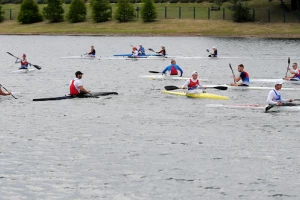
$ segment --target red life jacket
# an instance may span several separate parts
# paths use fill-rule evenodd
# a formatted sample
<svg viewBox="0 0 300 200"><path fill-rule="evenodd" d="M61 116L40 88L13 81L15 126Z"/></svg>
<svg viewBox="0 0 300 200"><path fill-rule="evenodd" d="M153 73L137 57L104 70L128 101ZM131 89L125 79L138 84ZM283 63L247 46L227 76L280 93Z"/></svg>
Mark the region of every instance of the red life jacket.
<svg viewBox="0 0 300 200"><path fill-rule="evenodd" d="M178 75L178 72L176 68L174 68L176 67L172 65L171 68L170 75Z"/></svg>
<svg viewBox="0 0 300 200"><path fill-rule="evenodd" d="M191 78L190 80L190 84L189 82L188 88L198 87L197 86L199 85L199 81L198 78L196 82L191 81L193 80Z"/></svg>
<svg viewBox="0 0 300 200"><path fill-rule="evenodd" d="M70 95L78 95L79 93L74 84L75 80L72 80L72 83L70 85Z"/></svg>
<svg viewBox="0 0 300 200"><path fill-rule="evenodd" d="M21 60L21 65L27 65L28 64L27 60Z"/></svg>

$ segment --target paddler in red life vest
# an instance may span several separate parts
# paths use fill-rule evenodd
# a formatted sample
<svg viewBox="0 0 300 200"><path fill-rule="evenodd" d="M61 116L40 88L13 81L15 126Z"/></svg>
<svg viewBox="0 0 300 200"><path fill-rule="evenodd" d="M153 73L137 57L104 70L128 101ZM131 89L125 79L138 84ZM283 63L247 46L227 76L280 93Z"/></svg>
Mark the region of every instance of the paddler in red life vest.
<svg viewBox="0 0 300 200"><path fill-rule="evenodd" d="M130 57L138 57L138 51L136 47L134 46L132 49L132 56Z"/></svg>
<svg viewBox="0 0 300 200"><path fill-rule="evenodd" d="M85 94L91 94L91 91L89 91L84 88L82 83L80 79L82 78L83 73L79 71L78 70L75 74L76 78L70 81L70 95L75 96L83 96Z"/></svg>
<svg viewBox="0 0 300 200"><path fill-rule="evenodd" d="M231 83L230 86L246 86L246 87L250 85L250 81L249 74L245 71L244 70L244 66L243 64L239 64L238 67L238 71L240 72L240 76L238 77L237 77L234 75L233 77L236 83ZM240 82L238 81L243 80Z"/></svg>
<svg viewBox="0 0 300 200"><path fill-rule="evenodd" d="M171 60L171 65L167 66L162 72L163 75L165 75L168 70L170 73L170 75L178 75L178 71L180 71L181 75L180 73L180 77L182 77L183 71L177 64L176 66L176 61L172 59Z"/></svg>
<svg viewBox="0 0 300 200"><path fill-rule="evenodd" d="M20 59L18 58L15 63L21 63L21 67L18 69L28 69L28 64L29 64L27 59L26 58L26 54L23 54L22 57L22 59Z"/></svg>
<svg viewBox="0 0 300 200"><path fill-rule="evenodd" d="M293 66L292 64L293 69L288 68L289 72L292 74L294 75L289 77L287 76L283 79L287 80L300 81L300 69L298 69L298 67L297 63L293 63Z"/></svg>
<svg viewBox="0 0 300 200"><path fill-rule="evenodd" d="M166 56L166 51L164 46L161 46L162 50L161 48L161 51L155 53L162 55L162 56Z"/></svg>
<svg viewBox="0 0 300 200"><path fill-rule="evenodd" d="M192 74L192 78L186 81L182 87L183 89L187 89L188 90L187 93L198 93L200 92L196 90L199 89L205 89L207 88L203 86L198 79L198 74L195 70Z"/></svg>

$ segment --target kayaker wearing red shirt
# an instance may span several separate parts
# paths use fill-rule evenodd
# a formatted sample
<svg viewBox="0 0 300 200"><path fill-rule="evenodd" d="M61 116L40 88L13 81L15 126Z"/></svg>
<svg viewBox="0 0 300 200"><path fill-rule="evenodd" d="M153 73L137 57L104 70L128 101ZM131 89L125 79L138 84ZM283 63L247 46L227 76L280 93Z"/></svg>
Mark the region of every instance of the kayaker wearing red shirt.
<svg viewBox="0 0 300 200"><path fill-rule="evenodd" d="M83 85L80 79L82 78L83 73L79 71L78 70L75 74L76 78L70 81L70 95L77 96L83 96L85 94L91 94L91 91L86 90L83 86Z"/></svg>

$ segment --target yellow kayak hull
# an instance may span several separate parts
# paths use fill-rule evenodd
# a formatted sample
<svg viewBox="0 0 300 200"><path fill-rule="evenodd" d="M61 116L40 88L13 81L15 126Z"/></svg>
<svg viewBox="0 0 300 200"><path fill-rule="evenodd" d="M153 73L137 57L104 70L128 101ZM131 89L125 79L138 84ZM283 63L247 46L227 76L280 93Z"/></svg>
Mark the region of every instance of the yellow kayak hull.
<svg viewBox="0 0 300 200"><path fill-rule="evenodd" d="M207 93L201 93L191 94L187 94L184 92L180 92L172 91L162 90L162 92L166 94L170 94L180 96L186 96L192 98L201 98L206 99L223 100L229 100L229 98L225 96L218 95Z"/></svg>

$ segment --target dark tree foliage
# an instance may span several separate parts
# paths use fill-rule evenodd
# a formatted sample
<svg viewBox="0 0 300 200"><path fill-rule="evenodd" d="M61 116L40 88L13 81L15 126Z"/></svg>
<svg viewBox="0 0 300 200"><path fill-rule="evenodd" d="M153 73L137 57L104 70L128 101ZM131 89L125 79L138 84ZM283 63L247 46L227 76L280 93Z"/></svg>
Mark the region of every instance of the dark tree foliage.
<svg viewBox="0 0 300 200"><path fill-rule="evenodd" d="M0 4L0 21L1 23L4 19L4 11L2 10L2 6Z"/></svg>
<svg viewBox="0 0 300 200"><path fill-rule="evenodd" d="M73 23L82 22L86 20L86 6L83 0L72 0L71 5L70 3L69 11L67 17L69 22Z"/></svg>
<svg viewBox="0 0 300 200"><path fill-rule="evenodd" d="M27 24L39 22L43 21L43 17L39 11L39 9L37 3L33 0L23 0L23 2L22 2L18 16L18 21L23 24Z"/></svg>
<svg viewBox="0 0 300 200"><path fill-rule="evenodd" d="M141 16L144 22L151 22L155 21L155 20L157 17L157 11L154 3L153 0L143 0L143 2L141 10Z"/></svg>
<svg viewBox="0 0 300 200"><path fill-rule="evenodd" d="M133 19L135 16L135 12L133 4L130 3L129 0L118 0L117 4L117 8L115 16L115 19L119 21L120 22L127 22L133 20Z"/></svg>
<svg viewBox="0 0 300 200"><path fill-rule="evenodd" d="M248 4L245 4L240 1L238 1L232 8L233 12L232 17L234 22L248 22L253 21L253 17L251 13L250 14L250 10L247 5Z"/></svg>
<svg viewBox="0 0 300 200"><path fill-rule="evenodd" d="M111 19L112 15L112 9L109 0L91 0L90 3L90 4L92 11L92 17L95 22L102 22L109 21Z"/></svg>
<svg viewBox="0 0 300 200"><path fill-rule="evenodd" d="M47 0L47 6L43 8L43 13L44 17L52 23L56 22L60 22L63 21L64 15L63 17L64 11L64 10L62 6L62 1L60 0Z"/></svg>

